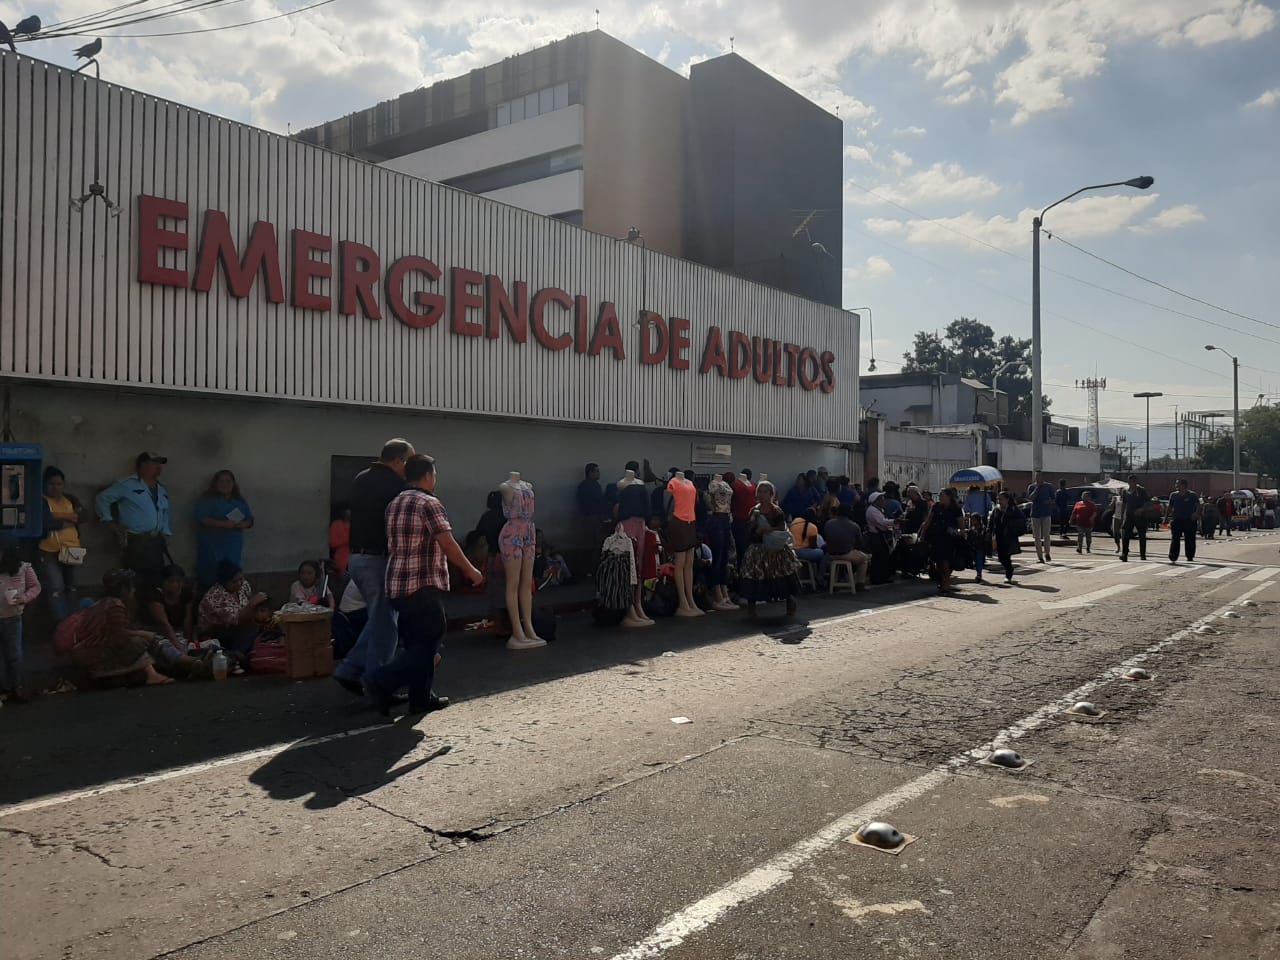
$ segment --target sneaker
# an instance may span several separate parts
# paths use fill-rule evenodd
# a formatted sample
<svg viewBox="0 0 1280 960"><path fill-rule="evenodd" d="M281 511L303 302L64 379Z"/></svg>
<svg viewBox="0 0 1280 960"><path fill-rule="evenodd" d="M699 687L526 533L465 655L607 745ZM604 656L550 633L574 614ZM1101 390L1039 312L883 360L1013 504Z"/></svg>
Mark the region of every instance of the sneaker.
<svg viewBox="0 0 1280 960"><path fill-rule="evenodd" d="M1077 553L1080 554L1083 552L1082 548L1078 546L1077 549Z"/></svg>

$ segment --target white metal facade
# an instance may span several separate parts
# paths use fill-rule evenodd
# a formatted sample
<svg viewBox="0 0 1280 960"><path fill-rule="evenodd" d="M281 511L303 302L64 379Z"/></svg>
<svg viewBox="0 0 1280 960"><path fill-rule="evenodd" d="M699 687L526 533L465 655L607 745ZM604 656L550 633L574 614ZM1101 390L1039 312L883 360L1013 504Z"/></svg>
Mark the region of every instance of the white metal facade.
<svg viewBox="0 0 1280 960"><path fill-rule="evenodd" d="M849 314L567 225L5 52L0 59L0 371L17 377L353 404L722 435L777 437L844 443L856 440L858 321ZM335 282L332 309L326 314L268 302L260 275L248 298L231 297L219 272L209 293L138 282L138 197L146 193L189 204L187 271L193 273L203 211L224 210L241 255L255 220L275 224L286 291L292 282L288 231L299 227L334 239L361 242L379 252L384 272L399 256L427 256L445 272L438 289L445 293L451 266L528 282L530 291L552 286L590 297L593 321L602 300L616 302L627 353L625 361L519 343L451 334L448 316L431 329L413 329L392 318L380 286L381 321L340 314ZM834 353L835 392L790 389L696 373L706 331L713 325ZM640 307L691 321L690 371L639 363ZM106 195L123 207L117 219L97 200L75 213L70 204L92 181L95 138Z"/></svg>

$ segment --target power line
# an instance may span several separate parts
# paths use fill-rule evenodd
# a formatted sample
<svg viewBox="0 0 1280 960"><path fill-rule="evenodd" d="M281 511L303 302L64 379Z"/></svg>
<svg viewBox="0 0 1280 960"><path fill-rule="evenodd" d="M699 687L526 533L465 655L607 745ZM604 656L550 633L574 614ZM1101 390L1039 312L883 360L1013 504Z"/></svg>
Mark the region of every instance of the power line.
<svg viewBox="0 0 1280 960"><path fill-rule="evenodd" d="M1093 253L1058 235L1060 241L1085 255L1110 266L1124 273L1176 295L1227 314L1265 326L1280 329L1280 324L1258 319L1183 292L1165 284L1138 273L1097 254Z"/></svg>
<svg viewBox="0 0 1280 960"><path fill-rule="evenodd" d="M1255 335L1211 320L1121 292L1094 282L1042 264L1041 270L1109 294L1156 309L1223 329L1238 335L1253 337L1268 343L1280 345L1280 340ZM905 212L918 219L935 225L965 239L1025 263L1030 263L1027 257L967 233L941 220L929 217L854 180L849 179L849 183L880 200ZM1194 301L1253 322L1280 329L1280 325L1259 320L1182 293L1127 269L1101 257L1084 250L1054 232L1046 230L1047 236L1058 239L1077 250L1136 277Z"/></svg>
<svg viewBox="0 0 1280 960"><path fill-rule="evenodd" d="M136 34L130 33L111 33L110 36L118 38L136 38L169 37L209 33L268 22L293 16L337 1L338 0L318 0L308 5L271 16L241 22L204 28L175 31ZM118 29L155 19L163 19L185 13L197 11L198 7L222 5L237 2L241 0L205 0L196 7L148 17L141 17L103 26L93 26L49 34L42 33L31 39L44 39L55 36L62 37L88 37L107 30ZM87 29L91 32L82 32Z"/></svg>
<svg viewBox="0 0 1280 960"><path fill-rule="evenodd" d="M77 36L82 35L71 31L84 30L97 31L128 26L138 23L180 15L202 8L241 0L172 0L159 6L130 13L120 12L135 8L151 0L132 0L117 7L54 24L44 27L38 34L24 39L31 41L63 36Z"/></svg>

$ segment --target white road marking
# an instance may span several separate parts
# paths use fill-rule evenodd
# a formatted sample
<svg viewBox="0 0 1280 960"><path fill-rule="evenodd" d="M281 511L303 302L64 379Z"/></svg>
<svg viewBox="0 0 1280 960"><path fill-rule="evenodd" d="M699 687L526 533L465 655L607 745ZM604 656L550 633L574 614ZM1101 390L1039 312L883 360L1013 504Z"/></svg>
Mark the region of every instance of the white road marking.
<svg viewBox="0 0 1280 960"><path fill-rule="evenodd" d="M1074 597L1056 601L1040 601L1039 604L1042 609L1049 610L1065 609L1091 606L1096 602L1114 595L1136 589L1138 585L1130 583L1119 583Z"/></svg>
<svg viewBox="0 0 1280 960"><path fill-rule="evenodd" d="M1172 567L1168 570L1158 573L1157 576L1167 578L1177 577L1197 570L1203 569L1203 565L1189 564L1181 564Z"/></svg>
<svg viewBox="0 0 1280 960"><path fill-rule="evenodd" d="M1260 581L1266 581L1270 579L1280 572L1280 567L1269 567L1257 571L1244 577L1243 580L1255 582Z"/></svg>
<svg viewBox="0 0 1280 960"><path fill-rule="evenodd" d="M1241 569L1234 567L1222 567L1201 575L1200 579L1222 579Z"/></svg>
<svg viewBox="0 0 1280 960"><path fill-rule="evenodd" d="M1088 572L1097 573L1106 572L1128 568L1129 564L1122 562L1116 561L1107 563L1101 566L1094 567Z"/></svg>
<svg viewBox="0 0 1280 960"><path fill-rule="evenodd" d="M1206 624L1243 600L1271 586L1265 583L1243 594L1230 604L1149 647L997 733L990 741L957 755L937 767L864 804L718 890L669 916L648 936L614 956L611 960L652 960L677 947L696 934L716 924L726 913L786 883L800 867L871 819L881 819L899 807L929 792L952 776L956 770L988 755L994 750L1033 731L1099 687L1119 679L1126 670L1142 664L1171 645L1191 635L1196 627Z"/></svg>

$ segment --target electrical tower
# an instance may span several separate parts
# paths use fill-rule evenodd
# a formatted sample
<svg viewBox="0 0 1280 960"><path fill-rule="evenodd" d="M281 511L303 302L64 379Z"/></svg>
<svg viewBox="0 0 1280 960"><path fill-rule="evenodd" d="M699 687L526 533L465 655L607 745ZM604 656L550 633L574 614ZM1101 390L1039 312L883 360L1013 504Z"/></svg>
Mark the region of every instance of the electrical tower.
<svg viewBox="0 0 1280 960"><path fill-rule="evenodd" d="M1099 401L1099 390L1106 390L1106 378L1088 378L1083 380L1076 380L1076 388L1088 390L1088 418L1087 425L1086 446L1091 449L1097 449L1101 447Z"/></svg>

